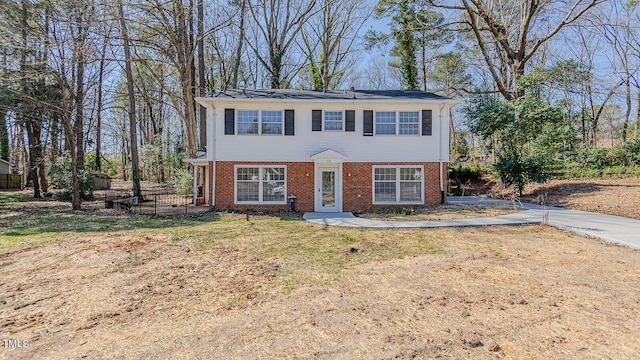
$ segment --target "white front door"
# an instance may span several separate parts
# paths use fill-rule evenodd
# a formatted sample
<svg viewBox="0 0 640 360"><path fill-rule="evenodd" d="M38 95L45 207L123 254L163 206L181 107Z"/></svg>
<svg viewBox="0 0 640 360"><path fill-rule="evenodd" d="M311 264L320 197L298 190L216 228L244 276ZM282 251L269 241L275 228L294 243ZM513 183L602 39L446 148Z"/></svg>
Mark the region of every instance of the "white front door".
<svg viewBox="0 0 640 360"><path fill-rule="evenodd" d="M315 211L320 212L339 212L342 210L341 195L341 177L339 164L331 167L325 166L316 166L315 187Z"/></svg>

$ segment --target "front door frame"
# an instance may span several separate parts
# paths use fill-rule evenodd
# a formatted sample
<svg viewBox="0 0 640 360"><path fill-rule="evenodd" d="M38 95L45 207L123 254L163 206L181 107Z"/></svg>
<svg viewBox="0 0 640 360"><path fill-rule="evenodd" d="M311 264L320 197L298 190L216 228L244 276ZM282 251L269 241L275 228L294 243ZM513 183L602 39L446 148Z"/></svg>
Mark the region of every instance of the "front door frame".
<svg viewBox="0 0 640 360"><path fill-rule="evenodd" d="M342 163L322 163L316 162L314 168L315 168L314 175L314 212L342 212ZM322 180L321 175L323 170L331 170L335 171L335 207L322 207Z"/></svg>

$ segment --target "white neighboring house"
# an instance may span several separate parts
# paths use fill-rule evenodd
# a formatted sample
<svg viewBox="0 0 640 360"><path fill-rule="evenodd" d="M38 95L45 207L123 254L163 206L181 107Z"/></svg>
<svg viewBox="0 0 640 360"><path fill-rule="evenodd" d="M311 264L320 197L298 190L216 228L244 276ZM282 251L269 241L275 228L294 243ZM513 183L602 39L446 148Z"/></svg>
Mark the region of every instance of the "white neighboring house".
<svg viewBox="0 0 640 360"><path fill-rule="evenodd" d="M290 196L296 196L296 210L326 212L359 211L380 207L415 206L440 203L445 200L446 168L449 155L449 110L457 101L426 92L403 90L376 91L372 90L328 91L291 90L228 90L211 97L196 99L207 111L207 148L184 160L194 165L194 200L199 204L205 204L220 209L285 209Z"/></svg>
<svg viewBox="0 0 640 360"><path fill-rule="evenodd" d="M10 174L10 170L11 164L7 161L3 159L0 159L0 174Z"/></svg>

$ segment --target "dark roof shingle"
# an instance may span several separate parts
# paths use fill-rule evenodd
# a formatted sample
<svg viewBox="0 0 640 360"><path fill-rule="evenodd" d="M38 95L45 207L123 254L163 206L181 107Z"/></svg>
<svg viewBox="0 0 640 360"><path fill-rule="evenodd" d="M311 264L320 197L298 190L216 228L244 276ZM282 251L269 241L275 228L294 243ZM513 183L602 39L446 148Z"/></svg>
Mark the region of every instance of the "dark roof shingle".
<svg viewBox="0 0 640 360"><path fill-rule="evenodd" d="M228 90L217 93L212 97L218 99L260 99L267 100L271 99L292 100L350 100L354 99L365 100L392 100L396 99L417 100L450 100L447 98L433 93L416 90L333 90L322 91L318 90L273 89L263 90L245 89L247 90Z"/></svg>

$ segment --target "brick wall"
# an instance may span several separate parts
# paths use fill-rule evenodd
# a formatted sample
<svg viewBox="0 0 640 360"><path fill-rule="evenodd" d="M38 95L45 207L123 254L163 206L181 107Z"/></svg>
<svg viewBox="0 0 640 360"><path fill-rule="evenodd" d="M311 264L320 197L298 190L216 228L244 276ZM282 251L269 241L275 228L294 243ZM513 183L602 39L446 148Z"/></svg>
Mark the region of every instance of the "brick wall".
<svg viewBox="0 0 640 360"><path fill-rule="evenodd" d="M286 198L293 193L296 197L296 210L306 212L314 210L313 188L314 174L314 162L235 162L221 161L216 163L215 203L215 207L219 209L242 209L265 210L287 209L289 205L251 204L234 204L234 165L262 165L287 166Z"/></svg>
<svg viewBox="0 0 640 360"><path fill-rule="evenodd" d="M430 162L428 163L409 163L395 162L373 163L360 163L353 162L349 163L343 163L343 207L344 211L352 211L356 212L374 208L395 207L399 205L373 205L372 178L372 170L374 165L423 165L425 170L424 188L425 200L425 205L440 204L441 198L439 176L439 163ZM444 178L443 177L445 187L447 183L446 171L447 164L443 162Z"/></svg>
<svg viewBox="0 0 640 360"><path fill-rule="evenodd" d="M231 162L221 161L216 163L215 194L215 207L219 209L245 209L264 210L287 209L287 205L276 205L250 204L234 205L234 165L287 165L287 191L286 196L293 194L297 196L297 211L314 211L314 162ZM423 165L425 170L424 191L426 204L439 204L441 200L439 178L439 163L404 163L400 162L372 163L346 162L342 166L343 194L343 211L360 211L375 208L394 207L398 205L372 205L372 165ZM447 185L446 170L447 164L443 163L444 184Z"/></svg>

